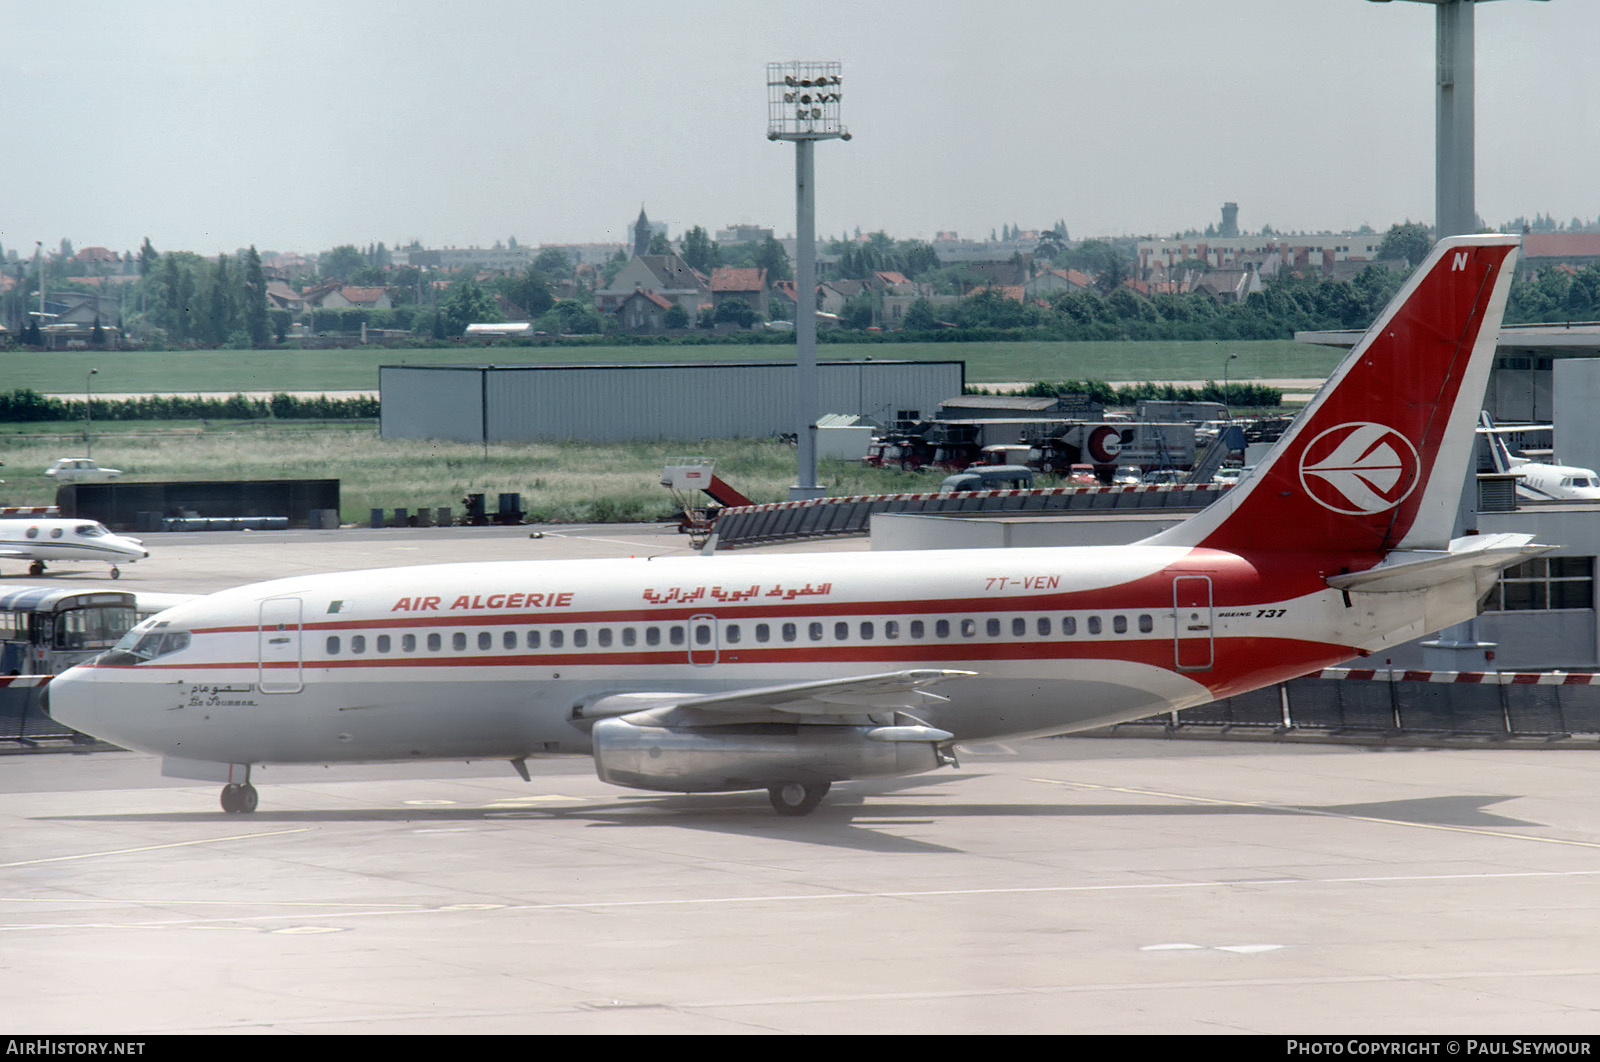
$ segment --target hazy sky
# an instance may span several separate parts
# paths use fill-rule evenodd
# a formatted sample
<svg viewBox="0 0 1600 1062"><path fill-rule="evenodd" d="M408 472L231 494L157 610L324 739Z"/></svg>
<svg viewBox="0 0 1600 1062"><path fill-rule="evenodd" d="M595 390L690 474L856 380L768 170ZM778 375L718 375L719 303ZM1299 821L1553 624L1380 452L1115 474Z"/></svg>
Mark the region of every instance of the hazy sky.
<svg viewBox="0 0 1600 1062"><path fill-rule="evenodd" d="M797 0L609 0L287 0L249 5L201 0L0 0L0 96L5 112L0 247L30 254L36 241L131 250L147 235L159 251L322 250L341 244L491 245L514 235L522 243L620 241L642 205L674 235L749 221L793 233L793 145L765 140L765 62L795 59L843 61L843 118L855 139L817 146L818 232L884 229L897 238L930 238L940 229L980 238L1008 223L1033 228L1064 220L1072 236L1170 233L1218 221L1223 201L1237 201L1241 228L1321 231L1433 218L1434 10L1430 4L1357 0ZM1477 5L1477 212L1492 224L1542 211L1563 220L1600 215L1600 0L1501 0Z"/></svg>

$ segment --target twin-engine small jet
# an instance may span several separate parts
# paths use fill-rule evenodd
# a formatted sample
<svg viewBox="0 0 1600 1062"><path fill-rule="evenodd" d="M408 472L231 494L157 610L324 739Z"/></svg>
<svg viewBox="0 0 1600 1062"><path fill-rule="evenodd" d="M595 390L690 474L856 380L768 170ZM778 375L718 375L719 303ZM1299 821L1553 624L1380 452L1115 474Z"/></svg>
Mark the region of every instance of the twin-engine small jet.
<svg viewBox="0 0 1600 1062"><path fill-rule="evenodd" d="M109 564L111 578L119 578L121 573L118 565L148 558L149 554L141 540L112 533L100 522L82 519L49 519L0 517L0 560L31 561L28 574L37 577L45 572L46 562L77 560L101 561Z"/></svg>
<svg viewBox="0 0 1600 1062"><path fill-rule="evenodd" d="M1128 546L548 562L462 563L289 578L242 587L184 604L138 626L114 649L59 676L47 690L49 711L63 724L162 757L166 774L225 782L223 808L245 813L258 805L249 774L254 764L505 758L526 778L526 757L562 751L592 755L600 778L622 786L681 793L766 789L779 813L809 813L835 781L919 773L954 762L957 743L1070 732L1202 705L1386 648L1472 617L1501 570L1545 550L1523 534L1451 537L1519 240L1511 236L1465 236L1441 241L1268 455L1226 495L1180 525Z"/></svg>
<svg viewBox="0 0 1600 1062"><path fill-rule="evenodd" d="M1526 426L1497 426L1488 412L1482 412L1478 432L1486 437L1496 472L1516 475L1515 491L1518 498L1527 501L1570 501L1591 502L1600 501L1600 474L1589 468L1537 462L1519 454L1513 454L1503 436L1528 430Z"/></svg>

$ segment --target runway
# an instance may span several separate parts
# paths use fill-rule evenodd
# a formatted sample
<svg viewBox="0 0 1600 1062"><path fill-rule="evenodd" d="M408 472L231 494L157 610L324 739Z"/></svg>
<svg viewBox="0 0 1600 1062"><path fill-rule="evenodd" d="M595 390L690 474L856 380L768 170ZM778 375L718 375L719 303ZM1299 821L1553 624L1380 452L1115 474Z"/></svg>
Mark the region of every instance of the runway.
<svg viewBox="0 0 1600 1062"><path fill-rule="evenodd" d="M214 785L161 778L157 761L135 753L0 756L0 1025L13 1034L324 1033L936 1033L1591 1034L1600 1019L1600 934L1592 899L1600 882L1600 806L1594 752L1559 750L1397 750L1088 738L962 748L961 767L898 780L840 784L810 818L775 817L763 793L687 797L637 793L599 783L587 759L530 760L531 785L502 763L257 768L262 810L246 817L221 814ZM685 547L686 539L651 528L518 529L150 536L153 558L129 568L117 587L187 593L299 571L507 555L624 555ZM82 585L111 585L87 568Z"/></svg>

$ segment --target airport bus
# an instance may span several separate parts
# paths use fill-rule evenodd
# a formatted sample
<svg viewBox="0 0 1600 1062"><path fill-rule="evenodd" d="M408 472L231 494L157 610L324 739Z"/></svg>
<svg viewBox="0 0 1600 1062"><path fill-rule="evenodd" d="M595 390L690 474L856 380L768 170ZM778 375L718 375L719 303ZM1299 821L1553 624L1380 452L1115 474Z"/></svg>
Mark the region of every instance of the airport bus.
<svg viewBox="0 0 1600 1062"><path fill-rule="evenodd" d="M113 646L140 618L136 595L130 592L44 587L29 587L0 590L0 677L40 675L54 675Z"/></svg>

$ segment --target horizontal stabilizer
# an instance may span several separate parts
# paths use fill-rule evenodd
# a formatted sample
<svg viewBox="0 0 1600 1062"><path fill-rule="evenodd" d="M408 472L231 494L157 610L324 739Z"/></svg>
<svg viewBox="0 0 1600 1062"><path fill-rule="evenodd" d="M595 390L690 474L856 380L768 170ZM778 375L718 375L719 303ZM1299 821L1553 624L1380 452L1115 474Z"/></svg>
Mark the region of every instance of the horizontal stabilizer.
<svg viewBox="0 0 1600 1062"><path fill-rule="evenodd" d="M1327 578L1326 583L1333 589L1362 592L1396 592L1421 590L1484 573L1493 573L1558 547L1532 543L1532 535L1510 534L1470 536L1453 540L1448 551L1395 551L1376 567L1360 572L1335 575Z"/></svg>

